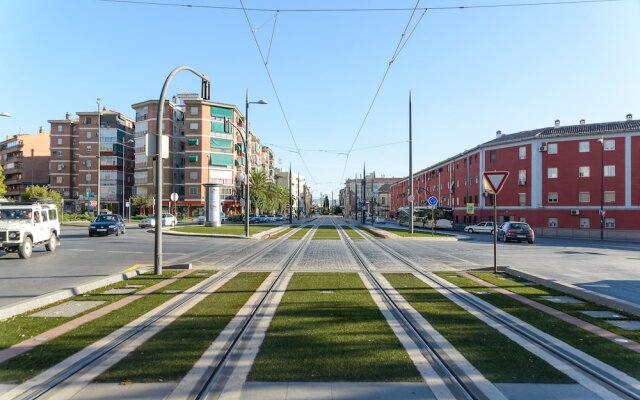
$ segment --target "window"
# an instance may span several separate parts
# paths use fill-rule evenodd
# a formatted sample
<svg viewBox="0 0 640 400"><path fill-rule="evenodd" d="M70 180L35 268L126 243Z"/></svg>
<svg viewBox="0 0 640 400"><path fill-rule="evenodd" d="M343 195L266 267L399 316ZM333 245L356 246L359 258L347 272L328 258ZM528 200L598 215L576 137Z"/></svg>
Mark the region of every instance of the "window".
<svg viewBox="0 0 640 400"><path fill-rule="evenodd" d="M615 229L615 218L605 218L604 223L604 227L607 229Z"/></svg>
<svg viewBox="0 0 640 400"><path fill-rule="evenodd" d="M198 188L194 187L190 187L192 188L189 188L189 194L192 195L198 195Z"/></svg>
<svg viewBox="0 0 640 400"><path fill-rule="evenodd" d="M519 183L522 182L526 182L527 175L527 171L525 170L519 170L518 177Z"/></svg>
<svg viewBox="0 0 640 400"><path fill-rule="evenodd" d="M558 219L556 218L548 218L548 227L553 228L557 228L558 226Z"/></svg>
<svg viewBox="0 0 640 400"><path fill-rule="evenodd" d="M580 166L579 169L579 177L589 177L590 175L590 167L588 166Z"/></svg>
<svg viewBox="0 0 640 400"><path fill-rule="evenodd" d="M86 148L86 153L88 154L92 153L92 147L91 145L87 145Z"/></svg>
<svg viewBox="0 0 640 400"><path fill-rule="evenodd" d="M385 197L382 197L381 200L381 205L384 205L382 206L386 205L386 201Z"/></svg>
<svg viewBox="0 0 640 400"><path fill-rule="evenodd" d="M590 219L588 218L580 218L580 228L584 229L589 228L590 228Z"/></svg>
<svg viewBox="0 0 640 400"><path fill-rule="evenodd" d="M615 191L605 191L604 194L604 202L607 203L611 203L615 202Z"/></svg>
<svg viewBox="0 0 640 400"><path fill-rule="evenodd" d="M558 152L558 144L556 143L551 143L547 145L547 153L550 154L557 154Z"/></svg>
<svg viewBox="0 0 640 400"><path fill-rule="evenodd" d="M519 148L519 159L526 159L526 147L524 146L520 147Z"/></svg>
<svg viewBox="0 0 640 400"><path fill-rule="evenodd" d="M189 173L189 178L192 180L197 180L198 178L198 173L197 171L193 171Z"/></svg>
<svg viewBox="0 0 640 400"><path fill-rule="evenodd" d="M92 163L91 159L86 159L85 162L85 166L90 167L91 167Z"/></svg>
<svg viewBox="0 0 640 400"><path fill-rule="evenodd" d="M61 133L63 130L63 129L62 125L58 125L57 128L57 132Z"/></svg>
<svg viewBox="0 0 640 400"><path fill-rule="evenodd" d="M60 171L64 168L64 164L60 163L58 163L57 166L57 170Z"/></svg>
<svg viewBox="0 0 640 400"><path fill-rule="evenodd" d="M63 143L63 139L62 138L58 138L57 140L57 144L60 145L64 144Z"/></svg>
<svg viewBox="0 0 640 400"><path fill-rule="evenodd" d="M56 178L56 183L61 184L63 182L63 178L59 176L57 177Z"/></svg>
<svg viewBox="0 0 640 400"><path fill-rule="evenodd" d="M197 123L193 122L195 123L190 123L190 129L193 130L197 130L198 128L198 123Z"/></svg>
<svg viewBox="0 0 640 400"><path fill-rule="evenodd" d="M199 139L195 138L190 138L192 139L188 139L188 145L193 146L197 146L199 143Z"/></svg>
<svg viewBox="0 0 640 400"><path fill-rule="evenodd" d="M89 173L88 172L85 176L85 181L87 182L91 182L91 174Z"/></svg>
<svg viewBox="0 0 640 400"><path fill-rule="evenodd" d="M519 206L526 206L526 193L519 193L518 196L518 202Z"/></svg>
<svg viewBox="0 0 640 400"><path fill-rule="evenodd" d="M490 157L490 162L495 162L496 160L496 152L495 150L491 150L489 153Z"/></svg>
<svg viewBox="0 0 640 400"><path fill-rule="evenodd" d="M188 158L189 162L197 162L199 158L198 155L189 155Z"/></svg>
<svg viewBox="0 0 640 400"><path fill-rule="evenodd" d="M57 158L62 158L62 151L56 151L56 154Z"/></svg>
<svg viewBox="0 0 640 400"><path fill-rule="evenodd" d="M91 139L92 135L92 133L90 132L86 132L86 137L87 139Z"/></svg>
<svg viewBox="0 0 640 400"><path fill-rule="evenodd" d="M589 203L590 201L590 192L579 192L579 197L578 201L581 203Z"/></svg>
<svg viewBox="0 0 640 400"><path fill-rule="evenodd" d="M84 120L85 125L89 125L93 122L92 121L91 117L85 117L85 122Z"/></svg>
<svg viewBox="0 0 640 400"><path fill-rule="evenodd" d="M604 176L607 177L615 177L615 165L606 165L604 168Z"/></svg>
<svg viewBox="0 0 640 400"><path fill-rule="evenodd" d="M609 140L604 140L604 144L603 142L605 152L606 151L610 151L615 150L615 139L607 139Z"/></svg>
<svg viewBox="0 0 640 400"><path fill-rule="evenodd" d="M193 115L197 115L198 113L198 107L190 107L190 114Z"/></svg>
<svg viewBox="0 0 640 400"><path fill-rule="evenodd" d="M548 168L548 174L547 174L549 179L553 179L558 178L558 172L557 168L553 167L554 168Z"/></svg>
<svg viewBox="0 0 640 400"><path fill-rule="evenodd" d="M579 152L589 152L590 150L590 143L585 141L586 142L579 142Z"/></svg>

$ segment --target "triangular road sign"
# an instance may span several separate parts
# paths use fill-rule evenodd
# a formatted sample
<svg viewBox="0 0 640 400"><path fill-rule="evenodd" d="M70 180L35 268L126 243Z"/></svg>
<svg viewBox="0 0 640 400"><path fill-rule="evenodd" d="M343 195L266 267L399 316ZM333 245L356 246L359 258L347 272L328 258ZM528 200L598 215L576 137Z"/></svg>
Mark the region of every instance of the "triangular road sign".
<svg viewBox="0 0 640 400"><path fill-rule="evenodd" d="M495 194L498 194L502 188L509 174L509 171L491 171L489 172L484 172L483 174L484 176L485 188L489 191Z"/></svg>

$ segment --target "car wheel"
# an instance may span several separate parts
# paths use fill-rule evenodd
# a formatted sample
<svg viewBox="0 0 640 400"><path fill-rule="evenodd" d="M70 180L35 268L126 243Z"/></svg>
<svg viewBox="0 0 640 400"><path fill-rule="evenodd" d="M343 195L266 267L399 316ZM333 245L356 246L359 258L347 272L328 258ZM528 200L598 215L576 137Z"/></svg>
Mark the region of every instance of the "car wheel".
<svg viewBox="0 0 640 400"><path fill-rule="evenodd" d="M52 232L49 240L48 243L45 244L45 249L48 251L53 252L57 248L58 240L56 233Z"/></svg>
<svg viewBox="0 0 640 400"><path fill-rule="evenodd" d="M506 234L504 236L503 234L502 241L505 243L509 242L508 241Z"/></svg>
<svg viewBox="0 0 640 400"><path fill-rule="evenodd" d="M491 235L494 235L494 231L493 228L490 232Z"/></svg>
<svg viewBox="0 0 640 400"><path fill-rule="evenodd" d="M470 228L469 230L468 228L468 232L470 233L474 233L474 230Z"/></svg>
<svg viewBox="0 0 640 400"><path fill-rule="evenodd" d="M116 229L115 234L115 236L119 236L120 234L120 229Z"/></svg>
<svg viewBox="0 0 640 400"><path fill-rule="evenodd" d="M26 237L23 242L22 242L18 248L18 253L20 258L25 259L31 258L30 257L32 253L32 240L30 237Z"/></svg>

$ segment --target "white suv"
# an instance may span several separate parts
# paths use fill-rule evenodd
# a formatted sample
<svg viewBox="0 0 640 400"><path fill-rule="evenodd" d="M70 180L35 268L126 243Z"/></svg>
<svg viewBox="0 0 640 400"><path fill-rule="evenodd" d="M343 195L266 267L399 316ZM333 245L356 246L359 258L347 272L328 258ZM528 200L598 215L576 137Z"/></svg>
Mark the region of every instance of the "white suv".
<svg viewBox="0 0 640 400"><path fill-rule="evenodd" d="M57 207L53 204L47 204L41 200L30 203L21 202L11 203L0 203L0 248L9 253L18 252L19 257L25 259L31 256L34 245L44 244L47 251L54 251L59 244L60 226L57 213Z"/></svg>

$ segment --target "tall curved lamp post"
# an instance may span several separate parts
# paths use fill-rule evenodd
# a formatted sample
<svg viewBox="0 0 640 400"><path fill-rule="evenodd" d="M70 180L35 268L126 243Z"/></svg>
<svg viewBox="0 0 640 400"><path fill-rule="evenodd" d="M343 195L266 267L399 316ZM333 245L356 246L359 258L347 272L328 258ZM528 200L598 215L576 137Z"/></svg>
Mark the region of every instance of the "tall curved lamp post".
<svg viewBox="0 0 640 400"><path fill-rule="evenodd" d="M249 198L250 194L249 184L250 180L249 167L249 107L250 104L257 104L264 105L268 103L263 100L256 101L254 102L250 102L248 96L248 88L246 92L245 113L245 137L243 137L245 148L245 175L246 179L245 192L245 237L248 238L250 237L249 223L250 206L250 202Z"/></svg>
<svg viewBox="0 0 640 400"><path fill-rule="evenodd" d="M97 167L97 211L96 216L100 215L101 205L101 199L100 201L101 195L101 112L100 107L101 103L101 99L97 98L96 102L98 110L98 118L97 122L98 130L98 142Z"/></svg>
<svg viewBox="0 0 640 400"><path fill-rule="evenodd" d="M158 104L157 118L157 122L155 158L155 197L158 203L158 207L155 213L155 223L154 260L154 273L158 275L162 273L162 197L163 181L162 140L164 105L167 90L172 80L177 73L184 70L189 71L202 79L202 95L205 100L209 100L210 81L208 77L192 68L187 66L181 66L173 69L166 79L161 92Z"/></svg>

